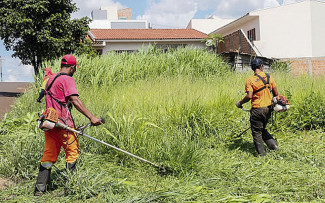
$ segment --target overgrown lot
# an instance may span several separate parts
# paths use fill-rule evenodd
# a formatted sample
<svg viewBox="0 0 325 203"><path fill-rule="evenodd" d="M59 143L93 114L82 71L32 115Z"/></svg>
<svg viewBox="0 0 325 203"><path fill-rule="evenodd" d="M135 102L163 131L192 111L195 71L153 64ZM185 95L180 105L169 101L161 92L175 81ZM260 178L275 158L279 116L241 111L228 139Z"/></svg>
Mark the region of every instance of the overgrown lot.
<svg viewBox="0 0 325 203"><path fill-rule="evenodd" d="M169 176L160 176L153 167L85 137L80 137L80 162L77 173L71 176L65 171L64 153L62 152L52 171L51 191L41 197L34 197L33 192L40 159L42 155L44 140L43 132L36 127L37 114L44 110L45 104L36 104L40 83L39 79L28 92L18 99L13 109L0 124L0 178L12 181L10 186L1 189L0 199L16 202L36 201L59 202L68 201L83 202L224 202L325 202L325 155L324 132L325 128L324 85L325 79L321 77L296 76L283 72L270 73L275 77L280 93L288 97L293 107L286 112L273 115L268 127L279 143L280 151L270 152L264 157L257 157L249 131L238 138L239 134L249 127L249 114L236 108L235 102L243 97L245 80L253 73L231 72L229 67L218 57L211 53L202 50L182 49L161 53L155 48L135 54L110 54L97 58L78 57L78 61L81 67L74 73L80 95L86 106L99 117L103 115L106 119L105 125L88 128L85 133L156 163L168 166L174 170L174 174ZM87 119L73 109L77 125L88 123ZM57 72L59 68L59 60L49 65ZM64 194L65 187L70 189L69 195ZM244 108L250 108L249 103Z"/></svg>

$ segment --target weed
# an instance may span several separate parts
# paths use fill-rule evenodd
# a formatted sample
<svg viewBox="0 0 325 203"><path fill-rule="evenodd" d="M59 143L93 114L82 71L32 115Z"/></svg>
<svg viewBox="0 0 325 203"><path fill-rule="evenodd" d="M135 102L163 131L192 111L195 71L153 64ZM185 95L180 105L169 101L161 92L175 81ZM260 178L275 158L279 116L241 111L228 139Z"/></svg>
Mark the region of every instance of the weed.
<svg viewBox="0 0 325 203"><path fill-rule="evenodd" d="M270 130L278 141L280 150L276 152L270 152L264 157L256 157L250 132L236 136L249 126L249 114L236 108L235 101L245 96L244 87L245 79L252 73L236 73L228 71L229 67L220 58L209 52L185 48L162 53L153 48L131 54L123 54L110 53L101 57L89 58L80 55L77 60L81 67L75 75L80 97L87 107L99 117L103 116L107 119L105 125L87 128L85 133L156 163L170 167L175 173L171 176L159 176L154 168L135 159L84 137L80 136L79 140L81 153L77 172L71 176L65 170L65 159L61 154L52 171L52 188L49 193L37 198L31 196L43 148L44 138L43 133L36 126L37 113L43 110L45 106L36 103L40 80L25 94L18 99L13 109L0 124L0 175L13 180L17 183L1 191L0 200L36 202L41 201L61 202L66 201L109 202L279 202L289 202L324 201L324 172L325 166L324 147L324 94L323 90L324 78L320 77L296 76L281 72L272 73L280 93L288 97L292 106L287 112L277 115ZM73 113L78 125L90 122L73 108ZM58 72L59 60L46 64ZM64 195L65 188L69 188L69 193Z"/></svg>

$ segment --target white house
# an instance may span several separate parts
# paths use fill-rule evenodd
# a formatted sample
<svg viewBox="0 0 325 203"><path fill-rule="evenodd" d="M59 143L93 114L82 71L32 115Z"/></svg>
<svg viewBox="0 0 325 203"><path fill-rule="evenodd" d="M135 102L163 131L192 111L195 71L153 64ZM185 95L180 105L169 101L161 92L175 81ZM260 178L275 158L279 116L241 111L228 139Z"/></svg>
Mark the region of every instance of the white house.
<svg viewBox="0 0 325 203"><path fill-rule="evenodd" d="M244 16L212 32L222 34L222 36L227 36L240 30L244 31L243 32L257 50L257 55L273 58L288 58L311 57L325 57L325 51L325 2L316 0L306 0L300 2L284 5L278 7L253 11L248 13Z"/></svg>
<svg viewBox="0 0 325 203"><path fill-rule="evenodd" d="M148 26L150 26L147 20L93 20L89 25L90 28L93 29L147 29L151 28Z"/></svg>
<svg viewBox="0 0 325 203"><path fill-rule="evenodd" d="M190 46L196 48L206 48L205 43L202 41L209 36L193 29L91 29L88 33L89 38L93 41L93 47L101 54L110 51L125 52L129 52L136 51L142 48L147 48L150 44L153 45L155 44L158 48L165 49L172 48L176 48L180 46Z"/></svg>
<svg viewBox="0 0 325 203"><path fill-rule="evenodd" d="M245 53L254 54L261 57L274 58L290 61L292 71L298 73L321 74L325 74L325 13L325 2L317 0L306 0L298 2L271 8L253 11L222 27L215 30L211 33L218 33L224 36L225 42L218 45L218 53L222 52L227 53L244 51Z"/></svg>
<svg viewBox="0 0 325 203"><path fill-rule="evenodd" d="M151 29L147 20L132 20L132 12L130 8L118 10L116 6L105 6L107 7L102 7L98 10L92 11L92 17L93 21L89 24L90 29L87 36L92 40L92 45L98 52L100 54L111 51L120 52L132 52L143 48L145 49L150 45L154 45L159 48L165 50L171 48L176 48L180 46L190 46L196 48L206 48L205 43L202 41L209 36L194 29Z"/></svg>
<svg viewBox="0 0 325 203"><path fill-rule="evenodd" d="M197 30L206 34L209 34L218 28L219 28L235 20L236 19L226 19L220 18L216 16L210 16L209 18L205 19L194 19L190 20L189 24L187 25L187 29L193 29Z"/></svg>

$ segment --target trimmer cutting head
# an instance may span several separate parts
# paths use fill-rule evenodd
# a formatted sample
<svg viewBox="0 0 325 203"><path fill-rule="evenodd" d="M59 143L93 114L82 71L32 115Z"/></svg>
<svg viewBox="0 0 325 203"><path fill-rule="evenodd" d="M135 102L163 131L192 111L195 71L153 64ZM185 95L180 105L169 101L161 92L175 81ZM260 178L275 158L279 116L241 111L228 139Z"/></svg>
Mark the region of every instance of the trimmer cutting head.
<svg viewBox="0 0 325 203"><path fill-rule="evenodd" d="M157 167L158 171L158 174L162 176L172 175L174 172L171 168L161 165Z"/></svg>

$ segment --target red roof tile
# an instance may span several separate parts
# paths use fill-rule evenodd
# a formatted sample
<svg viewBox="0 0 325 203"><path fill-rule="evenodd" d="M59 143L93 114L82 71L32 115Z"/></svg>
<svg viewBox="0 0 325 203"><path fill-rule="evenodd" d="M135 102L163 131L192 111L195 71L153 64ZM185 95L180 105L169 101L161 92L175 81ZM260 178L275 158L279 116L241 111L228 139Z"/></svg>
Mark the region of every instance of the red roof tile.
<svg viewBox="0 0 325 203"><path fill-rule="evenodd" d="M173 39L201 39L206 38L209 36L205 34L193 29L90 29L91 34L95 37L96 40L153 40L158 39L156 40Z"/></svg>

